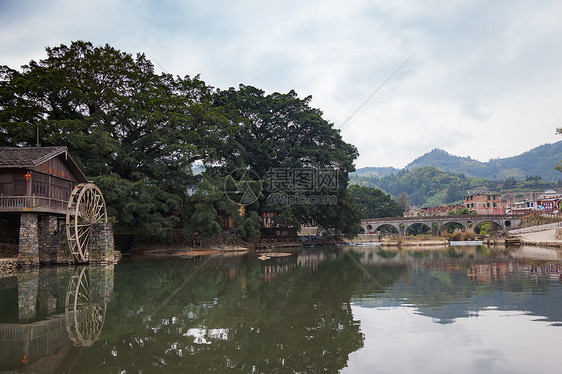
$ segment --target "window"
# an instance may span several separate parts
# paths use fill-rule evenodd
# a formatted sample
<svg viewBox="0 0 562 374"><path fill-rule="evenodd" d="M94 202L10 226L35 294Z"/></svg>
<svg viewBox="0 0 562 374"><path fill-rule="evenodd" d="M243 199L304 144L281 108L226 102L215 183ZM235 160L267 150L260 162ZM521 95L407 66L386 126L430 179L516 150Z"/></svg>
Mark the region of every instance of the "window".
<svg viewBox="0 0 562 374"><path fill-rule="evenodd" d="M493 207L496 208L496 203L493 203Z"/></svg>

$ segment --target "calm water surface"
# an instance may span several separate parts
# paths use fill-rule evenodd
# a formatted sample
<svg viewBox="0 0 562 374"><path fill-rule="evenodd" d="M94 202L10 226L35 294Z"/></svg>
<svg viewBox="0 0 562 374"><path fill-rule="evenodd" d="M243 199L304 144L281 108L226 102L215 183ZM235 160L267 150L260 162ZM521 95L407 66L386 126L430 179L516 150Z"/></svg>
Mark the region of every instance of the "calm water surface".
<svg viewBox="0 0 562 374"><path fill-rule="evenodd" d="M193 258L129 259L113 267L48 268L0 277L0 372L77 373L227 372L252 373L502 373L559 372L562 343L562 306L561 251L533 247L511 250L481 247L411 250L386 250L376 247L335 248L303 249L290 256L263 261L251 256L221 256Z"/></svg>

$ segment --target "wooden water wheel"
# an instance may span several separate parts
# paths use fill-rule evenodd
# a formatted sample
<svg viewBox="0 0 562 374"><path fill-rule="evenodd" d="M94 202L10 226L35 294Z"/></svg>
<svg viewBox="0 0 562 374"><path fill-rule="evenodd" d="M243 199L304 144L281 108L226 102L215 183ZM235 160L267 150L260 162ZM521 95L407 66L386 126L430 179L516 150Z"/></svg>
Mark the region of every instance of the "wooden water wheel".
<svg viewBox="0 0 562 374"><path fill-rule="evenodd" d="M73 342L75 346L91 346L99 337L103 328L107 306L105 302L101 302L93 297L90 281L86 267L78 267L71 278L68 285L65 303L65 310L66 328L70 338Z"/></svg>
<svg viewBox="0 0 562 374"><path fill-rule="evenodd" d="M89 244L92 227L97 223L107 223L107 211L104 198L98 187L93 183L84 183L76 186L73 190L68 204L66 218L66 228L67 238L70 250L77 262L81 263L88 262L89 258Z"/></svg>

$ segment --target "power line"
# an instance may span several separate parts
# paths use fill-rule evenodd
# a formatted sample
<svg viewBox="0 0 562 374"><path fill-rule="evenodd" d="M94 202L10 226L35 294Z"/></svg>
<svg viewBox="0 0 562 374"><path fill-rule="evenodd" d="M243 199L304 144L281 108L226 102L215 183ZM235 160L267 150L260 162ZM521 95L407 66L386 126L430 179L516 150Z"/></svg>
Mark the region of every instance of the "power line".
<svg viewBox="0 0 562 374"><path fill-rule="evenodd" d="M369 100L378 92L397 74L409 61L414 55L415 54L412 54L379 86L357 109L338 127L340 129L348 123L355 114L361 110L364 105L366 105Z"/></svg>

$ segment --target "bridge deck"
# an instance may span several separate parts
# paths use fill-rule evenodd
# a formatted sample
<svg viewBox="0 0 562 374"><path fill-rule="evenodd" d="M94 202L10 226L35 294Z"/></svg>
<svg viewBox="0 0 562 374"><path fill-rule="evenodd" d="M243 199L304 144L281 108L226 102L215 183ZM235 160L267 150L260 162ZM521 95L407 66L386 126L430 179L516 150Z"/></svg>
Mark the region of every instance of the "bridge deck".
<svg viewBox="0 0 562 374"><path fill-rule="evenodd" d="M407 217L392 217L374 218L364 219L361 221L365 223L374 222L403 221L415 221L446 220L453 220L458 219L463 220L470 219L474 220L491 219L497 220L498 219L516 219L521 217L509 215L478 215L472 214L470 215L451 215L429 216Z"/></svg>

